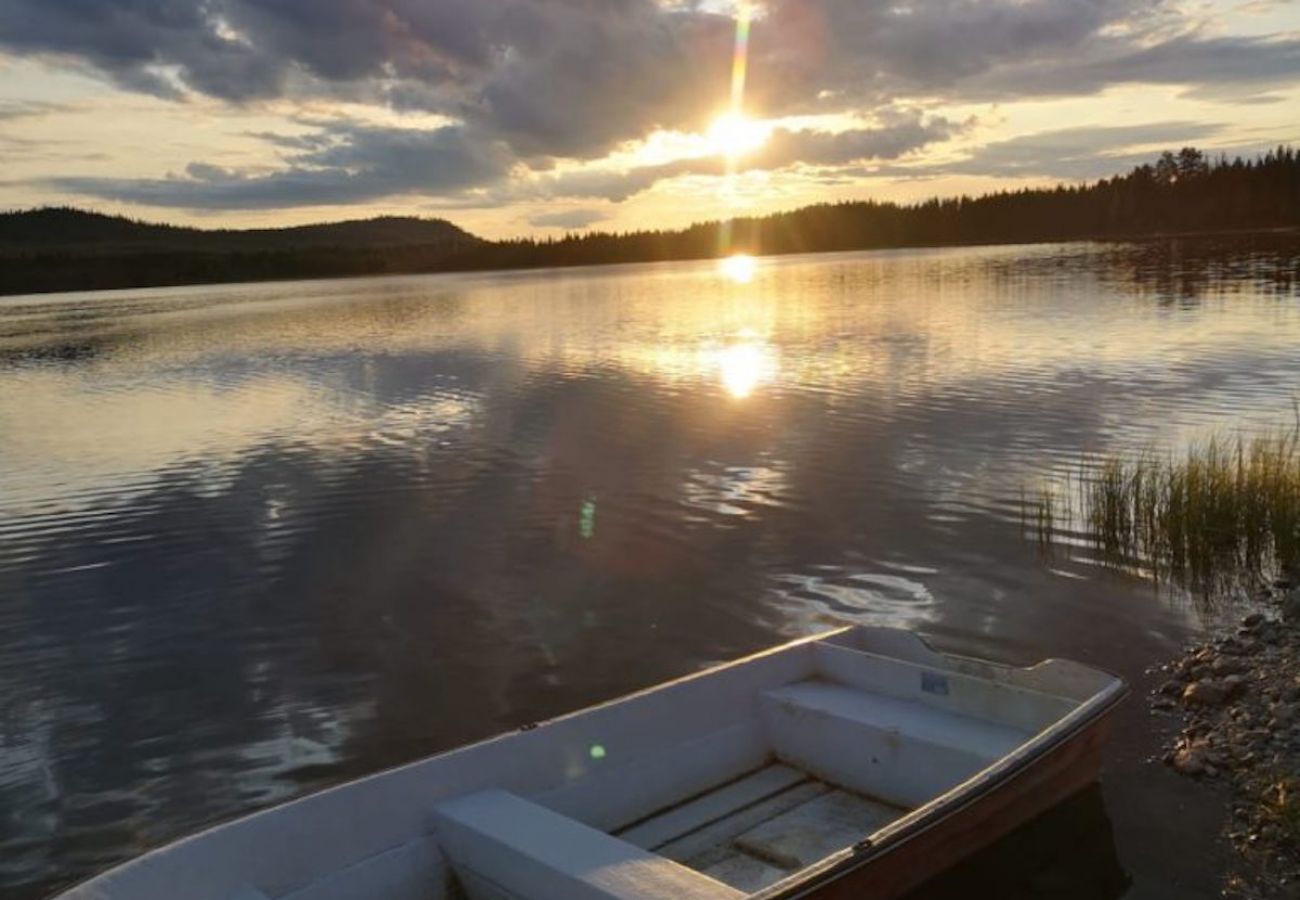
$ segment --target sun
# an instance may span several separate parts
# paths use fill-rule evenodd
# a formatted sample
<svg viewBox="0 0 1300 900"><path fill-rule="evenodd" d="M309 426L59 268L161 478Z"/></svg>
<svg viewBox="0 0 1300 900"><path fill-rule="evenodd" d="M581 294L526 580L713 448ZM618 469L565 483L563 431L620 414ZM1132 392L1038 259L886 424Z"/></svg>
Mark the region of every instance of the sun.
<svg viewBox="0 0 1300 900"><path fill-rule="evenodd" d="M737 113L729 112L718 117L710 127L706 137L710 152L733 159L754 152L763 146L769 138L771 128L766 124Z"/></svg>

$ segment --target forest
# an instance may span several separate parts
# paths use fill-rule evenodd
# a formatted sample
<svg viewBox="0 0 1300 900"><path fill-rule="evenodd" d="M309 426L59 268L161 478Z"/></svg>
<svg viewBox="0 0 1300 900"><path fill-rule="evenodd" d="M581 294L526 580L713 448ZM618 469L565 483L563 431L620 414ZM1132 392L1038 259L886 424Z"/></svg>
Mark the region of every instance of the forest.
<svg viewBox="0 0 1300 900"><path fill-rule="evenodd" d="M395 218L258 231L209 231L150 224L70 209L43 209L0 215L0 294L179 284L404 273L569 266L705 258L732 253L779 254L907 247L1128 238L1159 235L1300 227L1300 153L1285 145L1252 158L1212 158L1194 147L1168 152L1128 173L1087 183L930 200L914 204L868 201L826 203L761 217L705 222L680 230L648 230L620 233L590 232L543 239L481 240L442 220Z"/></svg>

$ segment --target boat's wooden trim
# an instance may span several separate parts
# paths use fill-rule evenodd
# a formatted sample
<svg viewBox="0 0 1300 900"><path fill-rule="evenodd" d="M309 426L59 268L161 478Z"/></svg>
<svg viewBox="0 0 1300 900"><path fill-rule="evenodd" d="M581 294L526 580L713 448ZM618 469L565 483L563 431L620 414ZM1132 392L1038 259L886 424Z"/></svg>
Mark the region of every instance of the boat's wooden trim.
<svg viewBox="0 0 1300 900"><path fill-rule="evenodd" d="M1102 750L1110 730L1110 715L1129 692L1125 683L1117 677L1112 687L1016 751L940 797L879 831L872 840L844 851L751 896L755 900L793 900L797 898L859 898L866 892L874 900L887 900L898 897L1092 783L1099 773Z"/></svg>

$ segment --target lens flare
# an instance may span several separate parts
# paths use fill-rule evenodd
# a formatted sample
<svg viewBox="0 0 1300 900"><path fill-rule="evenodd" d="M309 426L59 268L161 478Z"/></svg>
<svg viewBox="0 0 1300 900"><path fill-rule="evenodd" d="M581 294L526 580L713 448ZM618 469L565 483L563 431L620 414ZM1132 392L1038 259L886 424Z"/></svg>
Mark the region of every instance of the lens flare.
<svg viewBox="0 0 1300 900"><path fill-rule="evenodd" d="M736 12L736 29L733 50L733 59L731 89L731 110L738 115L743 106L743 98L747 73L747 65L750 29L752 12L749 2L743 0L738 5Z"/></svg>
<svg viewBox="0 0 1300 900"><path fill-rule="evenodd" d="M736 25L733 49L730 106L729 111L716 122L711 131L711 142L717 146L725 161L725 170L721 192L724 197L734 198L737 157L758 148L767 140L768 130L744 116L744 98L752 11L751 0L738 0L736 10ZM731 219L726 219L718 230L719 250L724 253L729 252L731 243Z"/></svg>

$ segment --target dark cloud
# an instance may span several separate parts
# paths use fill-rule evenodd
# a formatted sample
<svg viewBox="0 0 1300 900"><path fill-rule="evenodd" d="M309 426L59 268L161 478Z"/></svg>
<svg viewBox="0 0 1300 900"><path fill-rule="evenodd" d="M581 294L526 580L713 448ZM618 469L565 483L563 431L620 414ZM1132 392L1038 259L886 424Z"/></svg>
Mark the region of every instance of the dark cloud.
<svg viewBox="0 0 1300 900"><path fill-rule="evenodd" d="M191 164L183 176L149 179L66 178L55 180L54 186L72 193L145 205L197 209L258 209L355 203L406 194L445 194L501 179L515 161L501 144L473 138L456 125L430 130L337 126L290 159L287 168L266 174L250 174L201 163Z"/></svg>
<svg viewBox="0 0 1300 900"><path fill-rule="evenodd" d="M254 44L223 37L211 3L176 0L0 0L0 44L13 52L64 55L93 66L125 89L178 98L182 93L168 70L173 69L182 83L199 92L228 100L275 95L281 90L285 68Z"/></svg>
<svg viewBox="0 0 1300 900"><path fill-rule="evenodd" d="M731 20L710 13L668 10L649 0L166 0L0 0L0 46L14 53L66 57L98 69L123 88L176 98L184 89L235 102L300 93L325 93L453 115L485 136L509 139L520 154L588 155L659 126L679 124L718 108L726 94Z"/></svg>
<svg viewBox="0 0 1300 900"><path fill-rule="evenodd" d="M671 177L719 173L719 159L688 159L621 172L567 171L560 159L589 160L659 127L697 130L727 102L733 22L701 3L651 0L0 0L0 50L96 71L122 88L181 100L199 94L242 105L272 98L331 97L443 115L453 124L437 131L318 124L315 135L261 135L284 155L284 168L269 172L231 171L199 163L182 175L150 180L66 178L56 184L79 193L135 203L202 209L237 209L348 203L404 194L436 195L461 204L554 197L624 199ZM1300 79L1300 37L1207 37L1177 0L766 0L753 25L747 109L762 115L853 112L878 118L878 126L846 132L780 131L743 165L774 170L797 165L854 172L868 162L889 161L956 133L955 123L899 110L900 104L981 101L1055 95L1087 95L1124 82L1176 85L1200 96L1259 102ZM1091 148L1086 138L1125 139L1118 131L1061 132L1086 143L1038 148L1032 138L990 146L950 171L1088 177L1128 161L1120 150ZM1207 130L1173 124L1170 141L1189 141ZM522 187L503 184L515 166L532 172Z"/></svg>
<svg viewBox="0 0 1300 900"><path fill-rule="evenodd" d="M772 0L755 41L758 55L753 68L756 89L768 102L778 105L806 105L821 95L832 104L874 101L901 93L948 88L1012 61L1076 54L1103 29L1128 20L1136 10L1161 6L1160 0L993 0L989 2L953 2L949 0L907 0L895 3L846 0Z"/></svg>
<svg viewBox="0 0 1300 900"><path fill-rule="evenodd" d="M1093 93L1113 84L1132 83L1183 85L1190 94L1216 99L1249 97L1278 86L1295 83L1300 76L1300 40L1252 37L1201 38L1185 35L1137 49L1124 41L1097 41L1092 57L1074 60L1043 60L1005 66L965 86L973 94L1003 96L1018 89L1028 94L1077 95Z"/></svg>
<svg viewBox="0 0 1300 900"><path fill-rule="evenodd" d="M542 171L521 184L507 183L506 177L519 162L505 142L474 134L459 125L429 130L382 128L335 123L301 136L262 132L254 135L286 152L285 168L268 173L247 173L200 162L189 165L184 174L155 179L61 178L51 183L58 189L87 196L153 206L195 209L260 209L354 203L401 195L440 196L451 206L499 206L518 201L566 198L622 201L664 180L687 175L723 175L726 163L718 156L688 158L626 170L574 170L558 173ZM958 126L941 117L925 117L917 110L885 110L875 127L836 133L776 130L763 147L738 161L739 170L780 169L800 164L829 166L875 159L892 159L951 136ZM576 228L590 223L556 219L551 225Z"/></svg>
<svg viewBox="0 0 1300 900"><path fill-rule="evenodd" d="M564 156L588 158L657 127L693 127L726 101L732 22L695 4L663 4L650 0L21 0L0 0L0 46L14 53L61 56L94 67L123 87L171 97L190 91L237 102L302 93L324 93L447 114L485 138L505 140L521 157ZM769 0L753 26L751 68L752 108L770 115L811 110L875 109L900 97L931 96L948 100L1089 92L1126 81L1183 84L1202 94L1296 80L1300 75L1300 39L1202 36L1173 0L907 0L893 3L852 0Z"/></svg>
<svg viewBox="0 0 1300 900"><path fill-rule="evenodd" d="M740 158L734 165L734 171L777 170L799 165L818 166L836 166L872 160L893 160L929 144L949 139L961 127L941 117L926 117L917 110L884 110L876 127L834 132L775 129L761 148ZM619 202L650 188L659 182L688 175L721 176L727 171L726 161L717 155L678 159L662 164L623 170L581 170L554 175L542 180L533 191L545 197L574 198L597 198Z"/></svg>
<svg viewBox="0 0 1300 900"><path fill-rule="evenodd" d="M537 227L571 229L581 229L609 218L608 213L596 209L584 208L573 209L539 214L531 216L528 220L529 224Z"/></svg>
<svg viewBox="0 0 1300 900"><path fill-rule="evenodd" d="M1117 174L1134 165L1151 161L1151 150L1134 150L1145 147L1176 147L1217 135L1225 129L1223 125L1182 121L1168 121L1131 126L1077 127L1035 133L990 143L974 151L967 159L938 165L880 168L859 174L922 176L962 174L1002 177L1046 177L1070 179L1090 179Z"/></svg>
<svg viewBox="0 0 1300 900"><path fill-rule="evenodd" d="M943 117L925 117L920 111L887 109L881 113L876 127L835 132L776 130L761 150L751 161L751 167L770 169L802 163L813 165L835 166L874 159L892 160L930 144L949 139L963 127Z"/></svg>

